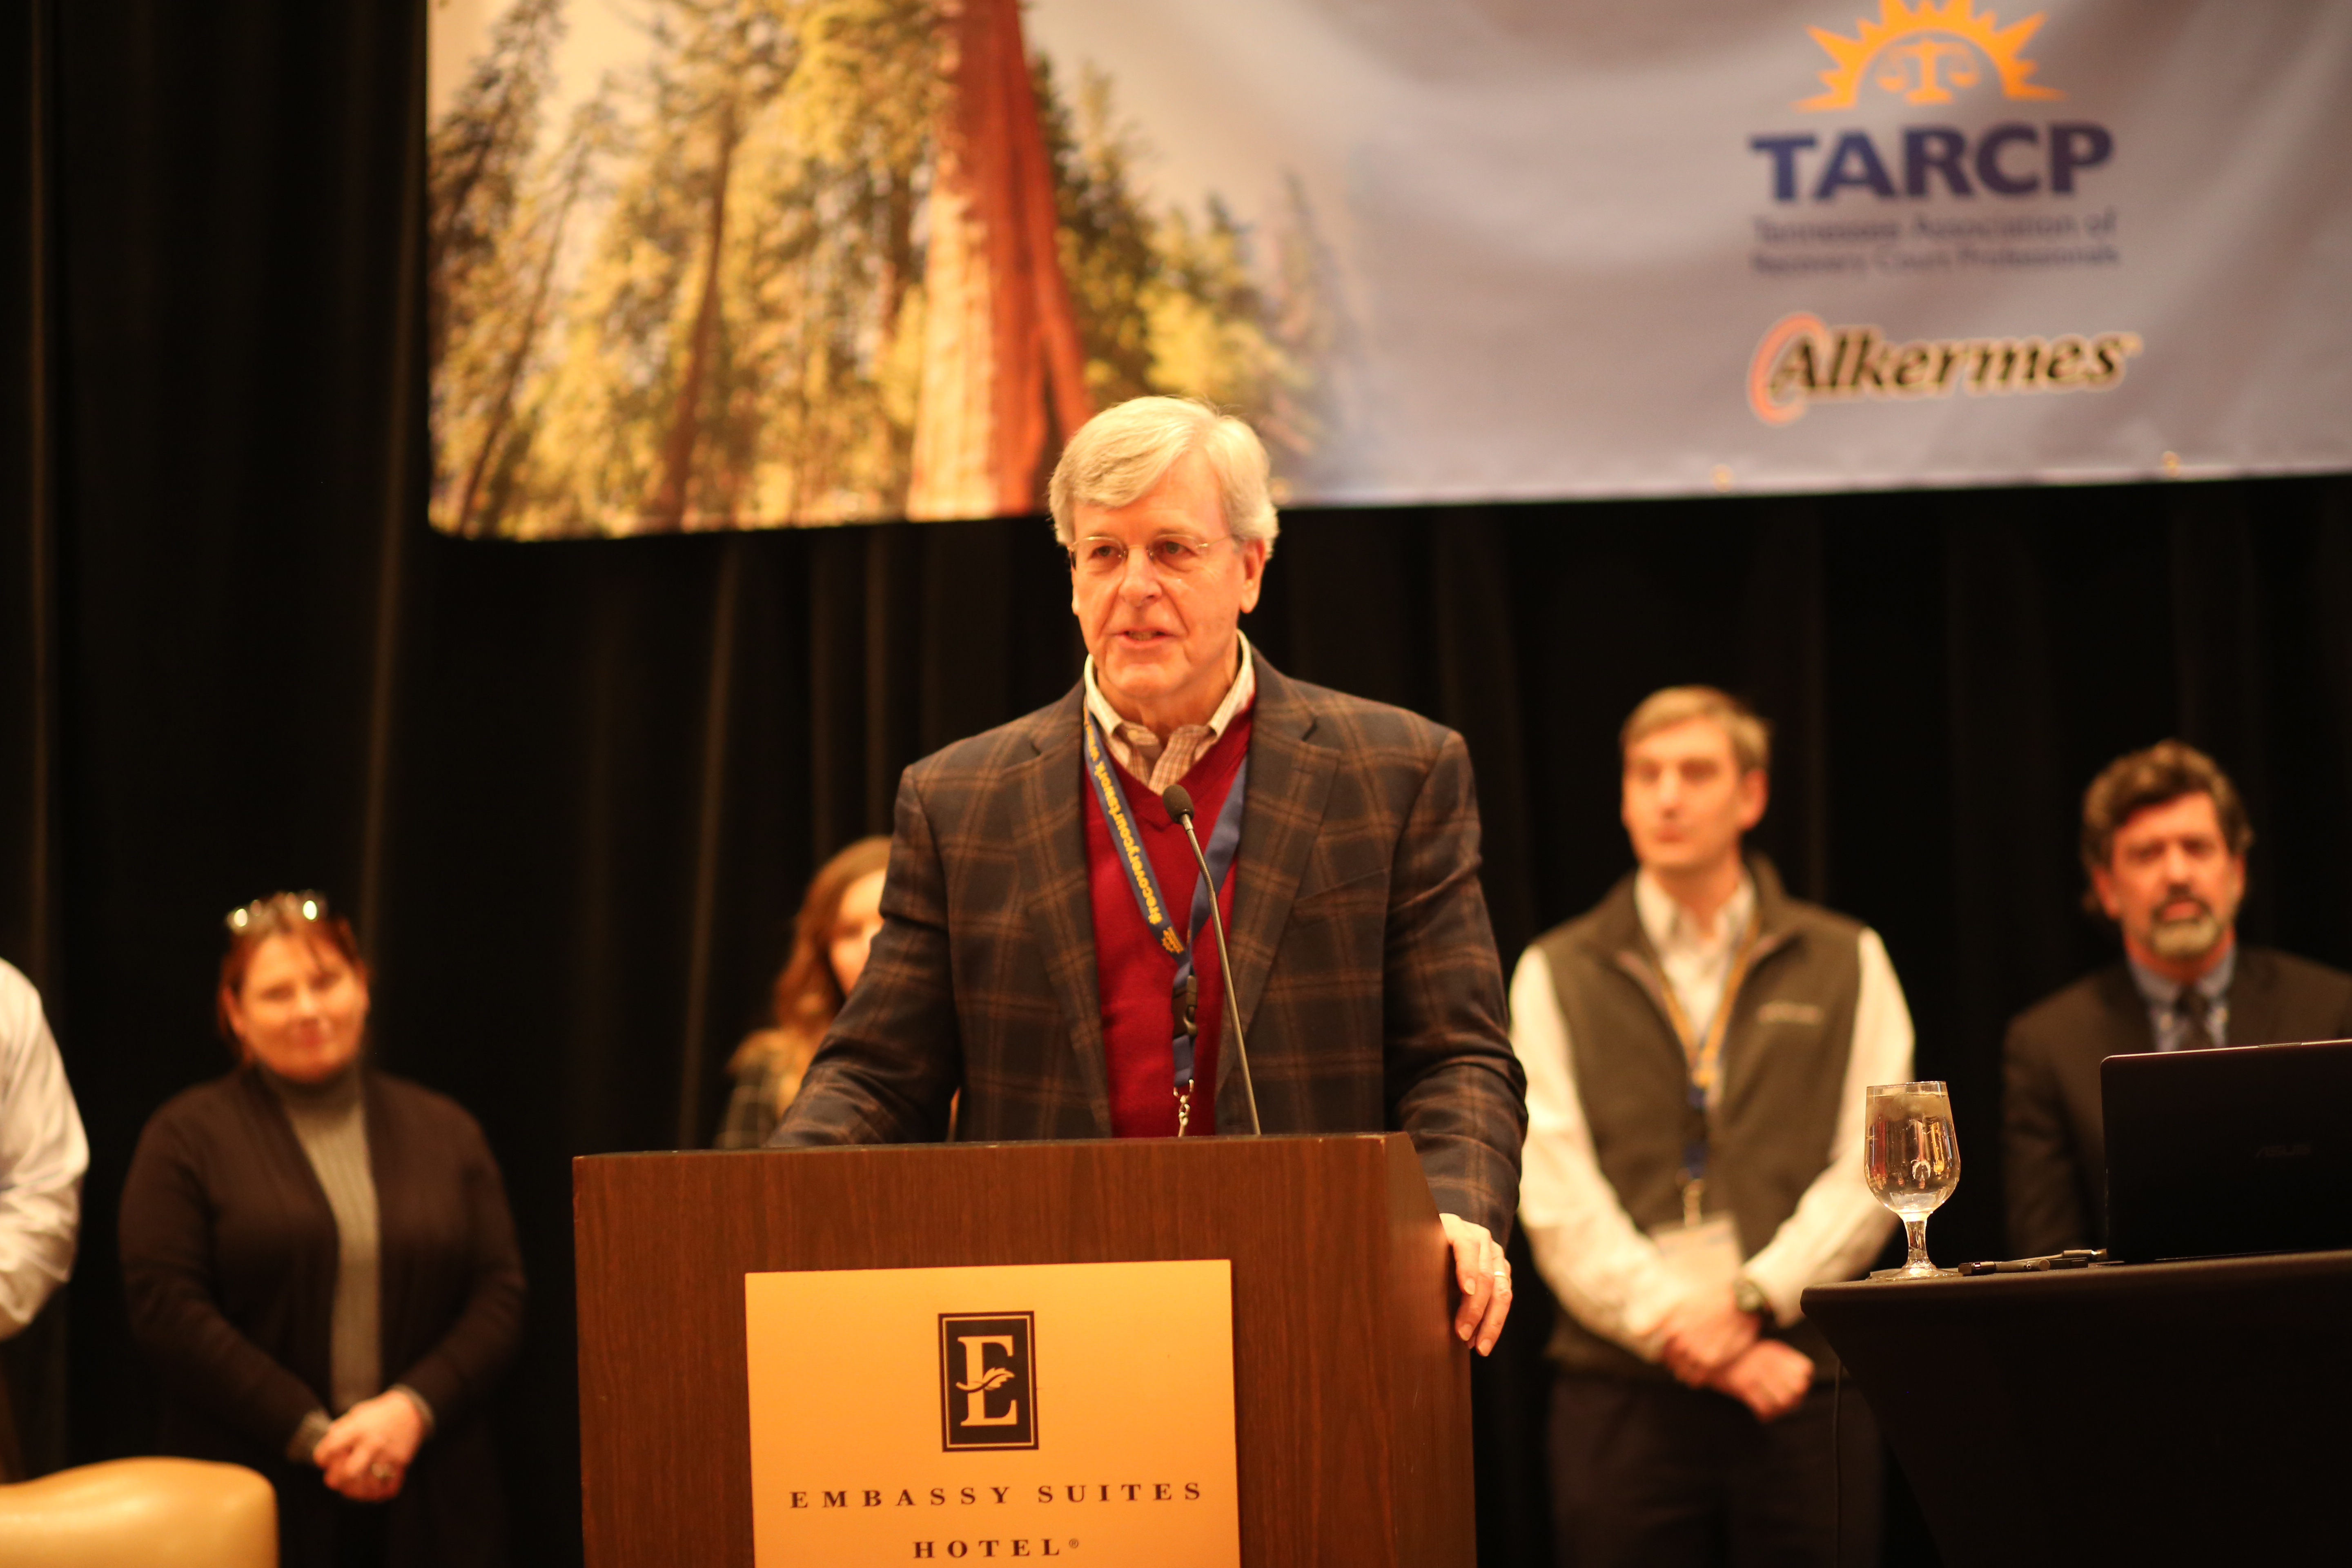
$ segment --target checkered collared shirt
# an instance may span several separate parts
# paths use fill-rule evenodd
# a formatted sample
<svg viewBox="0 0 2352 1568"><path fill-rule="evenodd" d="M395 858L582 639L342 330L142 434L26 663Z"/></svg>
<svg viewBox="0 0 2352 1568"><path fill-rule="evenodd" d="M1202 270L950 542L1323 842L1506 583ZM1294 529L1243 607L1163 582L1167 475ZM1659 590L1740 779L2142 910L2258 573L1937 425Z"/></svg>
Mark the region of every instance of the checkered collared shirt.
<svg viewBox="0 0 2352 1568"><path fill-rule="evenodd" d="M1224 699L1206 724L1181 726L1163 741L1142 724L1123 720L1100 694L1091 655L1086 662L1083 679L1087 710L1103 729L1114 760L1129 773L1142 780L1155 795L1181 780L1198 760L1222 736L1234 717L1248 708L1255 696L1256 684L1250 645L1244 634L1236 633L1240 647L1239 670Z"/></svg>

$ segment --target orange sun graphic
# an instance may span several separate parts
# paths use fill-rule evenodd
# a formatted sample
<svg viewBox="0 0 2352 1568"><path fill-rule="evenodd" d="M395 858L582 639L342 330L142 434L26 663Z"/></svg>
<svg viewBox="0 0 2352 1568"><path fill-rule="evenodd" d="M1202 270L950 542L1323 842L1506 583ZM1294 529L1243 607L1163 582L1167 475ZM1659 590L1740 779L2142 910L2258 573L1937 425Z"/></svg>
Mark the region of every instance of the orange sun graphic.
<svg viewBox="0 0 2352 1568"><path fill-rule="evenodd" d="M1808 29L1835 64L1819 74L1828 90L1794 105L1803 110L1837 110L1854 106L1865 79L1916 105L1952 102L1952 89L1973 87L1980 79L1979 54L1997 73L2006 98L2052 100L2065 96L2060 90L2030 82L2037 65L2021 55L2022 48L2045 18L2038 12L2003 28L1990 11L1976 13L1972 0L1919 0L1916 8L1902 0L1882 0L1879 19L1859 18L1857 34L1850 38L1817 26Z"/></svg>

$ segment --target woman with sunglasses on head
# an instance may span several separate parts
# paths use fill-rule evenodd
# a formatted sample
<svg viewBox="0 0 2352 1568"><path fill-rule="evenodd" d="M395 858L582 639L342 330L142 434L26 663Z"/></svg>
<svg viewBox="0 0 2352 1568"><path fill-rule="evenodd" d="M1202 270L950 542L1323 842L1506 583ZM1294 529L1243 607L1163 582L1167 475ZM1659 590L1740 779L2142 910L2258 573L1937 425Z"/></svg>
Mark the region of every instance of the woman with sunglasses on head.
<svg viewBox="0 0 2352 1568"><path fill-rule="evenodd" d="M762 1145L798 1090L801 1079L848 993L862 972L873 937L882 922L878 909L890 844L885 836L857 840L834 855L812 879L795 924L793 949L773 990L773 1025L744 1038L729 1067L736 1082L715 1144L721 1149L756 1148Z"/></svg>
<svg viewBox="0 0 2352 1568"><path fill-rule="evenodd" d="M269 1478L278 1491L281 1563L289 1568L503 1563L504 1516L482 1404L519 1343L525 1283L500 1177L474 1118L445 1097L375 1069L364 1058L370 977L348 922L329 913L320 894L277 894L231 912L216 1002L219 1027L240 1058L236 1071L174 1097L148 1121L125 1183L119 1234L131 1331L164 1385L163 1451L247 1465Z"/></svg>

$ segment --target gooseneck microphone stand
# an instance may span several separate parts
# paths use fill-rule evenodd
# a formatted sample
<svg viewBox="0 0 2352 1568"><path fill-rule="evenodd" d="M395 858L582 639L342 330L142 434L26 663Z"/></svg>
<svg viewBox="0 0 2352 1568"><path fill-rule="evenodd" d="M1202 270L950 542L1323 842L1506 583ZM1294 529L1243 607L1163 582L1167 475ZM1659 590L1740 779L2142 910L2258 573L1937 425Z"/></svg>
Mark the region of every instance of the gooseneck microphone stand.
<svg viewBox="0 0 2352 1568"><path fill-rule="evenodd" d="M1254 1090L1233 978L1234 973L1215 884L1194 826L1194 807L1188 792L1179 784L1161 792L1162 806L1182 827L1209 892L1208 903L1219 951L1223 990L1234 1038L1235 1055L1253 1136L1263 1134Z"/></svg>

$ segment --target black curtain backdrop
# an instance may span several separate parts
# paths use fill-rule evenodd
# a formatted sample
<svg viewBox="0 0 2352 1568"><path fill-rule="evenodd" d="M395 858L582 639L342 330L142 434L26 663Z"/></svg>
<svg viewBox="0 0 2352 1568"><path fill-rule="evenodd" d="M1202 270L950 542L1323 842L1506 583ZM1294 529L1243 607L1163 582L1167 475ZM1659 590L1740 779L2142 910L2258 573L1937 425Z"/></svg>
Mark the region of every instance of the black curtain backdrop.
<svg viewBox="0 0 2352 1568"><path fill-rule="evenodd" d="M579 1560L569 1160L706 1139L733 1042L756 1021L806 875L848 837L886 828L898 770L928 750L1054 700L1078 668L1061 562L1038 520L526 547L447 541L422 523L424 397L415 307L418 0L31 3L8 26L0 187L17 223L0 265L8 301L0 332L0 947L47 994L93 1143L80 1269L64 1301L7 1359L20 1384L71 1390L31 1436L50 1463L136 1454L152 1442L152 1382L127 1341L113 1250L120 1184L141 1125L163 1098L227 1065L209 1019L222 910L269 889L316 886L361 918L378 965L375 1041L385 1065L452 1094L479 1116L505 1169L534 1288L529 1343L495 1416L527 1563ZM1630 863L1615 815L1615 727L1639 697L1665 682L1712 680L1750 696L1780 727L1773 805L1758 837L1799 891L1864 918L1883 932L1918 1023L1918 1073L1950 1080L1969 1174L1931 1232L1940 1258L2000 1255L1999 1037L2009 1015L2114 952L2079 908L2074 827L2082 785L2114 753L2175 733L2213 751L2245 787L2261 836L2243 924L2250 938L2352 966L2343 881L2352 860L2352 479L1291 514L1250 633L1286 672L1426 712L1465 733L1480 773L1488 893L1503 954L1594 901ZM1545 1561L1540 1436L1549 1303L1530 1289L1478 1391L1482 1560ZM1889 1561L1932 1560L1898 1505Z"/></svg>

